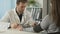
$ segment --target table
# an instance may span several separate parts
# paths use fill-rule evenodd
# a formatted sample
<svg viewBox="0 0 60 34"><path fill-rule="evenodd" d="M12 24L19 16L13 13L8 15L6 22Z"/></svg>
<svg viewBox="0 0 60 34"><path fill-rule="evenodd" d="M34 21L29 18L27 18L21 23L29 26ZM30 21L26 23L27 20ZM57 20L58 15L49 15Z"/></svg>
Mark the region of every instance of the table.
<svg viewBox="0 0 60 34"><path fill-rule="evenodd" d="M28 28L23 31L21 31L14 29L7 29L9 24L10 23L6 24L8 23L1 23L0 30L0 34L47 34L45 32L35 33L32 31L32 28ZM3 24L3 28L2 26Z"/></svg>
<svg viewBox="0 0 60 34"><path fill-rule="evenodd" d="M8 30L4 31L1 31L0 34L37 34L39 33L27 32L23 31L13 30Z"/></svg>

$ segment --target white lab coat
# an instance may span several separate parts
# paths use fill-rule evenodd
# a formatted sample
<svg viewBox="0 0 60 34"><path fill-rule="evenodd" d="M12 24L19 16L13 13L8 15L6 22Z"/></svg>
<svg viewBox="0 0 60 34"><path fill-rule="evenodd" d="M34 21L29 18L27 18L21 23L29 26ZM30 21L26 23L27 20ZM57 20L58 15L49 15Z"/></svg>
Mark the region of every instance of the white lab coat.
<svg viewBox="0 0 60 34"><path fill-rule="evenodd" d="M35 21L33 20L31 15L30 12L25 10L23 16L22 17L22 21L20 23L20 20L15 10L16 9L11 9L13 10L7 11L7 12L0 21L1 22L6 22L13 23L17 23L25 26L25 27L29 25L31 26Z"/></svg>

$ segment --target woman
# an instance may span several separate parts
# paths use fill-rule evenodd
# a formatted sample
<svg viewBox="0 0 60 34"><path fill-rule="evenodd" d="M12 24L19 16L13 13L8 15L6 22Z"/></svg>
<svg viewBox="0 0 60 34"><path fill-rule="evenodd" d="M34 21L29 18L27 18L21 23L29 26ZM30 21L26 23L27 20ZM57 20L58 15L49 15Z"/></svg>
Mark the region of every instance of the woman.
<svg viewBox="0 0 60 34"><path fill-rule="evenodd" d="M44 30L45 30L49 33L51 33L60 32L60 0L51 0L52 5L51 8L52 6L51 10L52 10L50 14L49 14L44 18L40 24L40 27ZM34 31L35 31L35 30L34 29Z"/></svg>

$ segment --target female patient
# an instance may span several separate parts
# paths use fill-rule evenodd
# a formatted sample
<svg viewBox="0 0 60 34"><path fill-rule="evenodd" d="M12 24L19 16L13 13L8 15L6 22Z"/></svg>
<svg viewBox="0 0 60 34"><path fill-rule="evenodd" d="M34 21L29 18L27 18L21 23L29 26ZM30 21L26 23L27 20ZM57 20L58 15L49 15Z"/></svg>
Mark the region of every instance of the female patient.
<svg viewBox="0 0 60 34"><path fill-rule="evenodd" d="M42 29L48 31L46 32L51 33L60 32L60 0L51 0L52 5L51 8L52 6L51 10L52 10L50 14L49 14L44 18L40 24L40 25ZM37 29L33 30L36 31L36 30Z"/></svg>

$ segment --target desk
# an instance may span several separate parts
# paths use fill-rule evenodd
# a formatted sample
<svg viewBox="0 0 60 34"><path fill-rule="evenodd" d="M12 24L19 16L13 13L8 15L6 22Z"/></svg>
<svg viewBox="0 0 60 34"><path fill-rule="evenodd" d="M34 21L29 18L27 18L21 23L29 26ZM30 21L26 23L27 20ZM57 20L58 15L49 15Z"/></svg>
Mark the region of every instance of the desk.
<svg viewBox="0 0 60 34"><path fill-rule="evenodd" d="M41 32L41 33L34 33L34 32L31 32L32 28L30 29L30 28L25 29L25 31L20 31L15 29L9 29L7 30L8 27L6 24L4 25L4 23L3 22L1 26L2 28L0 29L0 34L45 34L45 32ZM2 25L4 25L4 27L2 27ZM28 30L27 33L26 30ZM5 27L5 25L7 26ZM29 33L28 31L30 31ZM3 28L3 29L2 28Z"/></svg>
<svg viewBox="0 0 60 34"><path fill-rule="evenodd" d="M47 34L43 32L39 33L27 32L23 31L13 30L5 30L7 31L0 32L0 34Z"/></svg>
<svg viewBox="0 0 60 34"><path fill-rule="evenodd" d="M23 31L13 30L5 30L7 31L0 32L0 34L39 34L37 33L27 32Z"/></svg>

